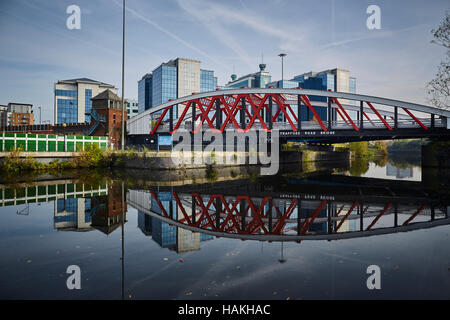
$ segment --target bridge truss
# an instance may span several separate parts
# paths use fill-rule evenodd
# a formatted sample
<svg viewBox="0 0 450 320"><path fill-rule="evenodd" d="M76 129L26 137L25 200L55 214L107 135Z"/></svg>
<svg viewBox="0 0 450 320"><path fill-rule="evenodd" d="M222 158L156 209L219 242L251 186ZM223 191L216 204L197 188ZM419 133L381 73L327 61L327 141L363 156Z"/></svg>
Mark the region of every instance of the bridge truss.
<svg viewBox="0 0 450 320"><path fill-rule="evenodd" d="M450 126L450 111L407 102L364 95L327 91L303 89L299 87L294 89L274 88L247 88L224 90L196 94L167 102L130 119L128 126L131 134L172 134L180 130L187 130L193 134L202 130L222 133L229 130L245 133L251 130L263 130L267 132L278 130L282 138L314 141L329 140L344 141L371 140L413 137L435 137L448 138Z"/></svg>

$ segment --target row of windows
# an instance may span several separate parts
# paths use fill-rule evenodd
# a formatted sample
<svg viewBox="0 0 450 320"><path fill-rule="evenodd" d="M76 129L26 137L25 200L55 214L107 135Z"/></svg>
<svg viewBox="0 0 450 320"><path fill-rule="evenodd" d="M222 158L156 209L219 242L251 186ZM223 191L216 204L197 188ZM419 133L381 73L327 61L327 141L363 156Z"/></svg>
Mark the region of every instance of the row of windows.
<svg viewBox="0 0 450 320"><path fill-rule="evenodd" d="M58 89L54 91L56 96L73 97L77 97L77 91L75 90L62 90Z"/></svg>
<svg viewBox="0 0 450 320"><path fill-rule="evenodd" d="M92 109L92 90L90 89L85 89L85 112L86 114L90 114ZM85 121L89 123L91 122L91 117L90 115L86 115L85 118L86 119Z"/></svg>
<svg viewBox="0 0 450 320"><path fill-rule="evenodd" d="M59 99L57 101L57 123L77 123L78 121L78 109L77 100Z"/></svg>

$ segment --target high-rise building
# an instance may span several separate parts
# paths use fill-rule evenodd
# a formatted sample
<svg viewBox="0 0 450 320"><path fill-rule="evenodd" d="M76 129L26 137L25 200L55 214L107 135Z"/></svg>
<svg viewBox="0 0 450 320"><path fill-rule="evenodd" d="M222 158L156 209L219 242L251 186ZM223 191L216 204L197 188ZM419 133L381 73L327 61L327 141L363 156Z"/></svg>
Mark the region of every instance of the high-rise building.
<svg viewBox="0 0 450 320"><path fill-rule="evenodd" d="M117 89L112 85L86 78L77 78L79 79L61 80L55 83L54 92L54 120L55 124L70 123L82 123L86 122L90 123L90 115L92 108L91 98L108 89L117 94Z"/></svg>
<svg viewBox="0 0 450 320"><path fill-rule="evenodd" d="M139 113L148 109L166 102L170 99L175 99L193 94L194 93L213 91L217 88L217 79L214 75L214 71L201 69L200 66L201 61L183 58L179 58L163 63L153 70L153 72L144 76L138 83ZM175 110L174 117L178 115L177 110Z"/></svg>
<svg viewBox="0 0 450 320"><path fill-rule="evenodd" d="M152 75L153 74L149 73L145 75L144 75L141 80L138 81L138 113L144 112L145 110L149 109L152 105Z"/></svg>
<svg viewBox="0 0 450 320"><path fill-rule="evenodd" d="M239 78L234 74L231 77L231 81L226 84L224 88L239 88L243 87L254 88L265 88L271 81L271 77L269 72L265 70L267 65L262 63L259 66L260 71L245 75Z"/></svg>

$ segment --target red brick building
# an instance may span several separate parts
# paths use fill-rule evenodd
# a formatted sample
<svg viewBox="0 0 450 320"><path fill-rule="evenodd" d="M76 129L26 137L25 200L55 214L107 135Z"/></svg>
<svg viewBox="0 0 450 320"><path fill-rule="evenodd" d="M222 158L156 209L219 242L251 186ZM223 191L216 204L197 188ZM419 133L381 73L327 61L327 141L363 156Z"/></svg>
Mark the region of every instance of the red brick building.
<svg viewBox="0 0 450 320"><path fill-rule="evenodd" d="M127 207L126 198L122 198L123 196L121 185L115 184L108 187L108 195L104 196L98 197L92 200L93 201L92 205L98 207L97 211L92 217L92 222L91 226L101 231L106 234L110 234L111 233L122 224L122 218L124 223L126 223L126 215ZM123 206L121 205L123 200Z"/></svg>
<svg viewBox="0 0 450 320"><path fill-rule="evenodd" d="M122 103L121 98L116 95L116 94L109 89L92 98L92 110L91 117L93 124L90 135L97 136L108 136L111 144L116 148L120 147L121 143L122 117ZM124 113L125 125L125 131L126 129L127 113L125 109Z"/></svg>

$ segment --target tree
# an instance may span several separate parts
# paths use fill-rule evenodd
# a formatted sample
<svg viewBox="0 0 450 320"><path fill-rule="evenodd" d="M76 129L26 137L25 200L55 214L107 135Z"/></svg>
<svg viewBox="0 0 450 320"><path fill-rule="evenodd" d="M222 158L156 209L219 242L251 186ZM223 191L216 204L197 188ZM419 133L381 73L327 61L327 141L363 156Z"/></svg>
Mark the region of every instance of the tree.
<svg viewBox="0 0 450 320"><path fill-rule="evenodd" d="M431 42L447 48L446 56L439 66L435 78L428 83L428 93L430 97L429 101L435 106L442 109L450 109L450 13L448 10L444 19L441 23L438 28L431 31L434 38Z"/></svg>

